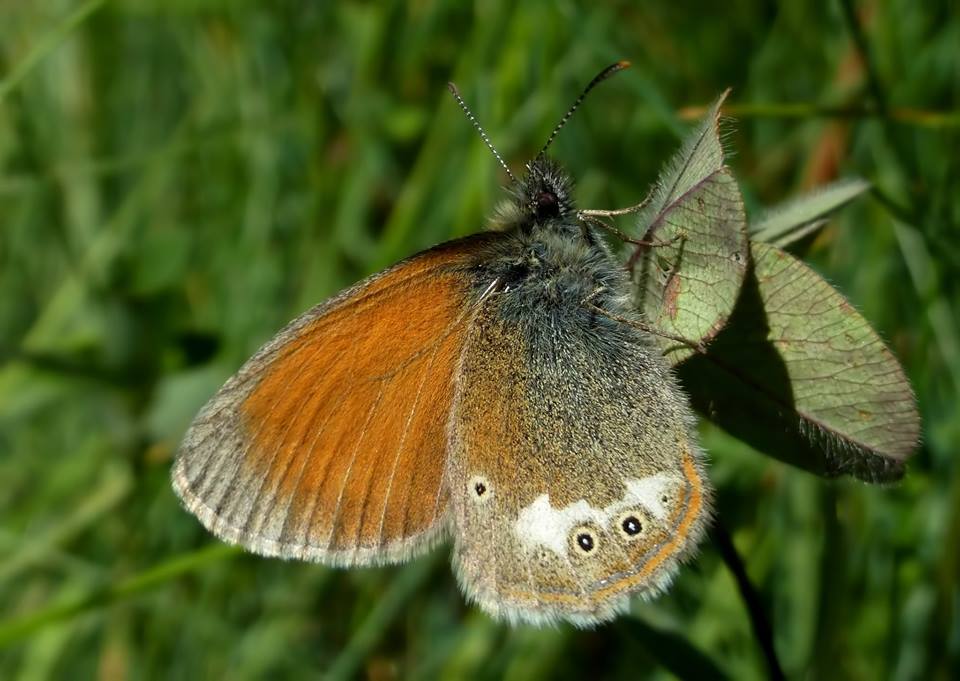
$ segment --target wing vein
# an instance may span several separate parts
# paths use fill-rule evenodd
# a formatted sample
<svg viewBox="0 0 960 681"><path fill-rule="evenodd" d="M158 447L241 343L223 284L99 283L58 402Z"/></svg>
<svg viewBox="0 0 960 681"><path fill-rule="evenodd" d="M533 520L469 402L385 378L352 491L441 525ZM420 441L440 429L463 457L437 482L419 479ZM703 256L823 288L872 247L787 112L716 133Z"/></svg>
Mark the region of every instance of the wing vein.
<svg viewBox="0 0 960 681"><path fill-rule="evenodd" d="M342 479L338 496L331 519L331 527L326 549L329 552L332 547L337 528L344 493L354 465L356 461L359 449L365 437L370 423L378 408L383 395L383 386L382 383L378 389L377 397L368 411L365 421L358 438L352 454L350 463Z"/></svg>

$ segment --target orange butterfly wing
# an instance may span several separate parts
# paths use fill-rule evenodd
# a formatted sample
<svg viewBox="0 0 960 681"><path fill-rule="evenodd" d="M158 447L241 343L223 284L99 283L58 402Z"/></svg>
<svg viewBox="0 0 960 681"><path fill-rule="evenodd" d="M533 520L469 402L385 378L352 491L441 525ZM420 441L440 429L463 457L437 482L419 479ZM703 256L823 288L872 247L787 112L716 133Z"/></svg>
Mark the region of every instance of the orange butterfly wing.
<svg viewBox="0 0 960 681"><path fill-rule="evenodd" d="M477 250L491 235L481 235L443 244L371 277L293 321L240 369L205 406L186 434L173 474L174 486L186 505L216 536L262 554L314 560L341 565L398 561L442 538L447 526L447 493L443 482L447 453L447 425L453 397L453 382L478 293L471 271Z"/></svg>

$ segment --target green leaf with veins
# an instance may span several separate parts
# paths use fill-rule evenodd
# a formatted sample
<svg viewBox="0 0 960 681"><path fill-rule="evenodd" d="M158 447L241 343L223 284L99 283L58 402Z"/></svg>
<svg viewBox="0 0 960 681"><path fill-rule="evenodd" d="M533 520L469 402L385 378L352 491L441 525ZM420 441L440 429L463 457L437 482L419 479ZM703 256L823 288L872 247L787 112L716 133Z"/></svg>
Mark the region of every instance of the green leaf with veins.
<svg viewBox="0 0 960 681"><path fill-rule="evenodd" d="M683 364L678 371L695 407L728 432L766 453L823 476L850 474L872 483L902 477L906 460L918 443L920 422L913 393L898 362L863 317L820 276L796 258L769 244L751 243L752 266L730 321L706 352Z"/></svg>
<svg viewBox="0 0 960 681"><path fill-rule="evenodd" d="M789 246L814 233L827 222L826 217L871 188L869 182L858 178L851 178L835 182L767 210L757 220L751 221L749 231L752 240L766 242L782 248Z"/></svg>
<svg viewBox="0 0 960 681"><path fill-rule="evenodd" d="M635 245L625 258L636 286L637 301L649 324L665 335L658 338L665 356L675 365L695 352L689 345L670 340L669 336L684 338L694 345L705 345L723 328L734 306L747 267L748 245L743 203L736 181L724 164L724 155L719 133L719 114L726 92L713 106L705 118L662 173L649 201L639 217L639 232L649 245Z"/></svg>

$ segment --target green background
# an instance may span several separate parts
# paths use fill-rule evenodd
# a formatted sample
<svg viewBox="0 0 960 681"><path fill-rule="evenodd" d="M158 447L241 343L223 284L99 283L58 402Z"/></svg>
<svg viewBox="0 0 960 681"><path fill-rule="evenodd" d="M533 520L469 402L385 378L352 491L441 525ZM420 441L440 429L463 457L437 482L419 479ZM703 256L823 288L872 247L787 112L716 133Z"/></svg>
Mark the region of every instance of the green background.
<svg viewBox="0 0 960 681"><path fill-rule="evenodd" d="M919 398L925 437L903 482L881 488L846 480L827 482L783 465L705 425L719 509L771 623L779 661L790 678L948 678L960 668L960 482L956 453L960 446L960 152L960 15L954 2L887 1L788 3L750 1L613 3L295 2L0 0L0 678L314 678L323 673L389 678L763 678L768 672L743 601L714 544L708 542L668 595L598 630L507 628L465 605L447 566L447 548L404 567L343 571L247 556L219 546L180 506L168 483L172 455L192 415L223 380L285 321L351 282L438 241L480 230L501 193L502 172L444 88L452 78L513 168L522 168L590 77L611 61L630 58L635 67L599 87L560 135L552 151L577 180L580 205L609 208L639 201L701 107L731 85L730 163L741 182L749 213L841 176L865 176L877 190L844 210L814 244L808 260L872 322L903 362Z"/></svg>

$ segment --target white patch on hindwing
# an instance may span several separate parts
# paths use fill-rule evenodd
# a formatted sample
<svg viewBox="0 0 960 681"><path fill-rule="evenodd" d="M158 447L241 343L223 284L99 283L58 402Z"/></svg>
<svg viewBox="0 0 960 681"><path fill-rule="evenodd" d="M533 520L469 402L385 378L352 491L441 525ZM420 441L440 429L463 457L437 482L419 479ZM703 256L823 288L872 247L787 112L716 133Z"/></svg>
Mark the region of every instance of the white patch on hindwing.
<svg viewBox="0 0 960 681"><path fill-rule="evenodd" d="M560 556L566 551L571 530L586 523L592 523L605 528L609 521L625 510L639 505L659 520L666 519L668 511L663 498L669 499L669 489L678 482L676 477L666 473L658 474L638 479L632 478L624 481L626 492L622 498L601 509L594 508L584 498L559 509L552 507L548 494L542 494L520 511L514 526L514 531L521 544L529 551L544 546Z"/></svg>

